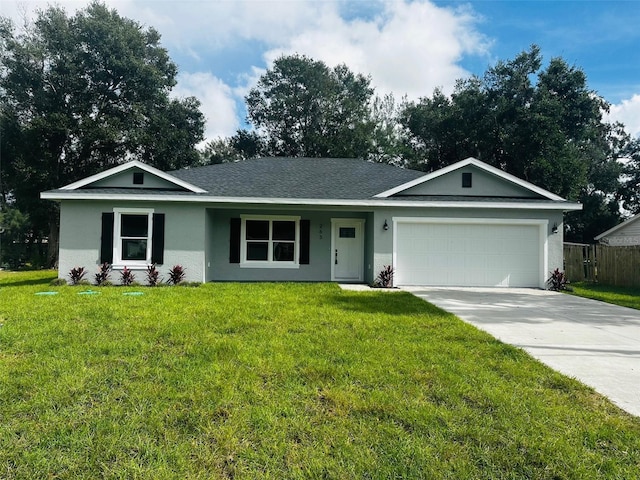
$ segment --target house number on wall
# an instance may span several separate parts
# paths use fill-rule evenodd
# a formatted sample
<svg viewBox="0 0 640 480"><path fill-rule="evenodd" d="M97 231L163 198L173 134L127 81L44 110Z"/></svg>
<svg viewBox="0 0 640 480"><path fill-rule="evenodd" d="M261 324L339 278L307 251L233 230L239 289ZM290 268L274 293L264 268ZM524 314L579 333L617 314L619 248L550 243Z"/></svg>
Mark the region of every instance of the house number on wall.
<svg viewBox="0 0 640 480"><path fill-rule="evenodd" d="M321 224L319 224L319 239L322 239L323 237L323 225Z"/></svg>

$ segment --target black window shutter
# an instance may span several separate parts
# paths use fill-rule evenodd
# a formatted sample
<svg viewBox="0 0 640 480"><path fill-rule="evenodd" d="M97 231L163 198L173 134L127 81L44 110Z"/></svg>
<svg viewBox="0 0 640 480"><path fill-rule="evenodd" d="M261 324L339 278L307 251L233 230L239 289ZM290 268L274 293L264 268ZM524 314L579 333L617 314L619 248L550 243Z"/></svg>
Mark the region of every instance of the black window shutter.
<svg viewBox="0 0 640 480"><path fill-rule="evenodd" d="M114 213L110 212L102 213L101 239L100 250L100 263L113 263L113 244L114 222Z"/></svg>
<svg viewBox="0 0 640 480"><path fill-rule="evenodd" d="M155 264L164 264L164 246L165 214L158 213L160 214L153 214L152 244L151 262Z"/></svg>
<svg viewBox="0 0 640 480"><path fill-rule="evenodd" d="M304 220L300 220L300 253L299 264L310 264L310 220L306 220L302 219Z"/></svg>
<svg viewBox="0 0 640 480"><path fill-rule="evenodd" d="M229 258L229 263L240 263L241 230L241 218L230 218L230 235Z"/></svg>

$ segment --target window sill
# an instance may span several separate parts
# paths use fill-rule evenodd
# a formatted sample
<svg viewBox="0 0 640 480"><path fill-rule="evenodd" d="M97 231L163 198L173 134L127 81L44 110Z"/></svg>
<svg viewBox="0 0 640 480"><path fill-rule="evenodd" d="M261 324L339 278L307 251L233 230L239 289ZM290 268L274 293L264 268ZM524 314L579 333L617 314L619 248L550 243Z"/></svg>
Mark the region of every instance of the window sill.
<svg viewBox="0 0 640 480"><path fill-rule="evenodd" d="M245 268L268 269L299 269L299 264L280 262L245 262L240 264L240 268Z"/></svg>
<svg viewBox="0 0 640 480"><path fill-rule="evenodd" d="M146 270L151 263L137 263L123 262L119 262L112 265L112 269L117 270L121 270L125 268L125 267L130 270Z"/></svg>

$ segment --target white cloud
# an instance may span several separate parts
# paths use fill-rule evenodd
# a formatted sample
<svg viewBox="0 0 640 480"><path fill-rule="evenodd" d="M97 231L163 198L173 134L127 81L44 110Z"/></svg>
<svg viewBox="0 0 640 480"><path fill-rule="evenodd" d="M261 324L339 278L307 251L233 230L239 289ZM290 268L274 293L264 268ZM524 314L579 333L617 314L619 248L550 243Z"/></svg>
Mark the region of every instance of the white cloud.
<svg viewBox="0 0 640 480"><path fill-rule="evenodd" d="M372 83L379 93L393 92L399 97L406 94L411 98L431 94L434 88L442 86L446 93L452 90L455 80L469 74L458 64L465 55L488 55L489 42L477 30L478 17L468 8L439 7L426 0L354 3L334 1L296 0L211 1L197 0L177 3L162 0L151 3L147 0L107 0L122 14L158 29L163 37L163 43L174 52L199 60L205 57L207 51L219 51L230 45L250 41L262 46L267 65L281 54L302 53L331 65L345 63L353 70L372 77ZM368 15L345 20L341 14L340 7L349 7L353 11L368 9ZM253 83L238 86L244 89Z"/></svg>
<svg viewBox="0 0 640 480"><path fill-rule="evenodd" d="M162 35L163 43L183 52L195 52L205 49L218 51L232 44L252 40L271 45L279 43L304 29L305 25L312 24L319 11L332 4L324 2L281 0L223 1L195 0L180 2L161 0L157 1L143 0L107 0L109 4L115 6L121 14L133 18L146 25L155 27Z"/></svg>
<svg viewBox="0 0 640 480"><path fill-rule="evenodd" d="M640 136L640 94L635 94L629 99L623 100L620 104L612 105L610 111L608 118L611 121L618 121L624 124L628 133L634 136Z"/></svg>
<svg viewBox="0 0 640 480"><path fill-rule="evenodd" d="M209 72L199 72L195 73L181 73L178 77L178 82L171 94L176 97L196 96L201 102L201 110L205 116L206 122L205 138L209 140L219 136L230 136L240 127L235 95L231 87L227 85Z"/></svg>
<svg viewBox="0 0 640 480"><path fill-rule="evenodd" d="M488 53L488 41L474 29L478 19L469 10L438 7L428 2L407 3L401 0L385 4L384 10L372 19L347 21L341 18L336 11L325 10L315 23L291 38L286 44L269 50L264 56L270 63L281 54L302 53L331 65L346 63L352 70L371 76L373 85L379 93L393 92L397 96L408 95L410 99L431 94L434 88L441 87L447 92L451 92L456 80L469 74L457 63L467 54L483 55Z"/></svg>

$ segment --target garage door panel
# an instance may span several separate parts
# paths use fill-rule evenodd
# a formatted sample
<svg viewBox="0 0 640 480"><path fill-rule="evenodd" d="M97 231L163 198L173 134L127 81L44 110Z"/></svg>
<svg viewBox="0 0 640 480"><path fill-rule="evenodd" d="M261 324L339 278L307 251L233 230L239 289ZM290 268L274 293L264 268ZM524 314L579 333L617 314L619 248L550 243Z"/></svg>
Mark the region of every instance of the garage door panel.
<svg viewBox="0 0 640 480"><path fill-rule="evenodd" d="M540 254L539 226L535 225L490 224L462 223L457 224L429 223L405 223L399 222L396 229L396 254L395 277L397 285L488 286L539 287Z"/></svg>

